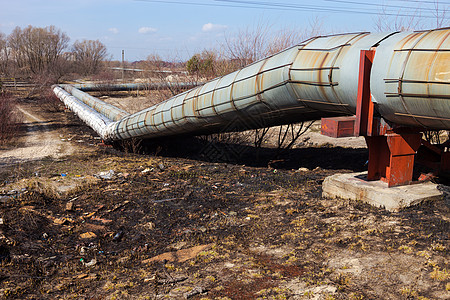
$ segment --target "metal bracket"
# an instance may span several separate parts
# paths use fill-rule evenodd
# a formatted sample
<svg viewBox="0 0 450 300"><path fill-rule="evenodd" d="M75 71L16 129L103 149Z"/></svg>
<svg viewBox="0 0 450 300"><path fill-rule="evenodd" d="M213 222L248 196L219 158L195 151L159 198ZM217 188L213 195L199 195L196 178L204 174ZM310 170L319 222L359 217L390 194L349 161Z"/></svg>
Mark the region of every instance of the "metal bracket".
<svg viewBox="0 0 450 300"><path fill-rule="evenodd" d="M369 156L367 180L380 180L388 183L389 187L408 184L412 182L415 154L421 144L422 133L409 128L394 129L381 118L376 116L375 104L371 101L370 82L370 75L373 61L375 54L375 49L369 50L361 50L360 56L359 75L357 99L356 115L351 117L327 118L322 118L322 134L334 137L357 136L364 136L369 150Z"/></svg>

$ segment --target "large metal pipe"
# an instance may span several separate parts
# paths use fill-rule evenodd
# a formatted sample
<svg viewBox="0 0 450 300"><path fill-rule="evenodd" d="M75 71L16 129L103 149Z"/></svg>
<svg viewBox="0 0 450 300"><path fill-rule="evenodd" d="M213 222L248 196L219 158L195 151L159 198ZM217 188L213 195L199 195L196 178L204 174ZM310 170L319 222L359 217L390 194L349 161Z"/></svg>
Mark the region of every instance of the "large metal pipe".
<svg viewBox="0 0 450 300"><path fill-rule="evenodd" d="M404 125L436 129L450 129L450 29L444 29L407 33L403 32L394 35L384 41L377 47L371 74L371 90L374 101L380 114L386 119L392 122Z"/></svg>
<svg viewBox="0 0 450 300"><path fill-rule="evenodd" d="M199 83L193 82L160 82L156 83L121 83L101 84L91 83L79 84L71 85L75 88L85 92L106 90L109 91L118 91L141 90L150 90L165 89L169 88L174 89L190 89L200 85Z"/></svg>
<svg viewBox="0 0 450 300"><path fill-rule="evenodd" d="M116 121L120 120L129 115L129 113L115 106L105 102L82 91L74 87L75 86L65 84L60 86L74 97L75 97L107 118L111 120Z"/></svg>
<svg viewBox="0 0 450 300"><path fill-rule="evenodd" d="M377 111L387 120L394 123L428 129L450 129L450 106L449 102L450 66L450 30L445 28L411 33L356 33L313 38L279 53L252 64L240 70L219 78L134 114L126 116L109 124L99 135L108 140L120 140L134 137L145 138L185 134L198 134L220 131L231 131L317 119L321 117L355 114L358 83L359 51L377 47L371 74L371 90Z"/></svg>
<svg viewBox="0 0 450 300"><path fill-rule="evenodd" d="M108 125L113 123L113 121L109 119L102 114L98 112L81 101L77 98L71 95L63 89L57 86L53 86L53 90L56 96L61 99L67 107L76 113L79 118L83 121L95 131L101 135L99 136L104 136L104 133Z"/></svg>

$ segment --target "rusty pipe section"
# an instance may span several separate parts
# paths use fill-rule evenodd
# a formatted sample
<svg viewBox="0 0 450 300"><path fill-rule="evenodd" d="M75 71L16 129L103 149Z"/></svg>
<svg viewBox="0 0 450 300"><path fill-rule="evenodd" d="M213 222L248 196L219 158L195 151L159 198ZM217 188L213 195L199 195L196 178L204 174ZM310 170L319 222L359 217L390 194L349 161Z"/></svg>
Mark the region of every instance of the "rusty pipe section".
<svg viewBox="0 0 450 300"><path fill-rule="evenodd" d="M373 64L371 76L371 86L372 100L376 105L378 111L385 119L398 124L416 127L450 130L450 28L409 33L404 32L396 34L383 42L377 47Z"/></svg>
<svg viewBox="0 0 450 300"><path fill-rule="evenodd" d="M398 124L430 129L450 129L449 83L450 79L449 60L450 41L448 28L413 33L355 33L313 38L225 76L213 80L200 87L195 88L134 114L125 116L110 124L101 135L108 140L120 140L134 137L147 138L186 134L190 135L255 128L316 119L324 116L355 115L358 84L360 50L377 48L371 75L371 90L377 111L387 120Z"/></svg>

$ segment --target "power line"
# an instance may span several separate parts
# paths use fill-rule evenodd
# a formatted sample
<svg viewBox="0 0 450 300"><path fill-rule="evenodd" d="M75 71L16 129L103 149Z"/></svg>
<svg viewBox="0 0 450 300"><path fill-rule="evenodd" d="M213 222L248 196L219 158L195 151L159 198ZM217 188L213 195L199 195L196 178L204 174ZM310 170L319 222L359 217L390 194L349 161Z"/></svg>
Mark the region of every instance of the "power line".
<svg viewBox="0 0 450 300"><path fill-rule="evenodd" d="M438 4L445 4L450 5L450 2L442 1L438 1L430 0L432 1L420 0L395 0L393 1L406 2L414 2L418 3L433 4L437 3Z"/></svg>
<svg viewBox="0 0 450 300"><path fill-rule="evenodd" d="M379 12L373 10L369 10L365 9L364 11L356 10L353 8L349 9L345 8L344 9L318 5L299 5L283 3L271 2L255 1L233 0L215 0L213 1L226 2L241 3L257 5L263 6L283 8L296 9L316 10L321 11L340 12L363 13L369 14L376 13L378 14Z"/></svg>
<svg viewBox="0 0 450 300"><path fill-rule="evenodd" d="M281 3L258 2L231 0L214 0L220 2L231 2L226 4L212 3L204 3L180 1L147 0L133 0L136 1L152 3L173 4L189 5L193 6L216 7L246 8L251 9L279 10L282 11L311 11L318 12L341 13L361 14L372 15L380 15L380 12L364 10L356 10L344 9L330 8L321 6L321 7L309 5L293 5ZM390 13L386 11L382 15L401 17L416 17L416 14L398 13ZM421 18L435 18L435 16L429 16L425 15ZM231 3L237 3L235 4L229 4ZM240 4L242 5L235 5Z"/></svg>
<svg viewBox="0 0 450 300"><path fill-rule="evenodd" d="M143 2L156 3L171 4L175 4L190 5L197 6L216 7L223 7L242 8L256 8L253 6L233 5L226 4L206 3L187 2L183 1L184 2L178 1L173 1L153 0L133 0L136 1Z"/></svg>
<svg viewBox="0 0 450 300"><path fill-rule="evenodd" d="M435 9L433 8L415 7L417 8L411 7L407 7L400 5L392 5L382 4L370 3L354 1L336 0L325 0L323 1L338 3L355 4L360 5L373 6L381 8L386 8L384 7L392 8L409 9L422 10L435 11Z"/></svg>
<svg viewBox="0 0 450 300"><path fill-rule="evenodd" d="M305 10L314 11L324 12L341 13L369 14L370 15L378 15L381 13L379 12L365 10L345 9L332 8L321 6L313 5L296 5L283 3L271 2L254 1L234 0L216 0L214 1L236 3L238 4L253 5L255 9L259 6L263 6L265 8L269 8L281 10L297 10L301 11ZM384 15L400 17L416 17L416 14L400 13L390 13L386 11L382 13ZM435 18L435 16L424 15L423 18Z"/></svg>

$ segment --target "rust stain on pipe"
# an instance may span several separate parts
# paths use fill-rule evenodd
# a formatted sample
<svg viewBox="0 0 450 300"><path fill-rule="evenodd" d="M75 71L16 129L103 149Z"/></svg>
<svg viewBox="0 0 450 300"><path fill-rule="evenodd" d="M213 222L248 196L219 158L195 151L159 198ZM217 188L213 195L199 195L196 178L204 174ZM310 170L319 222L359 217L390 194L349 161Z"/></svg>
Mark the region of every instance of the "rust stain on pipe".
<svg viewBox="0 0 450 300"><path fill-rule="evenodd" d="M112 120L107 126L101 128L99 134L109 140L119 140L133 137L146 138L186 134L194 135L227 130L241 130L334 116L351 115L355 113L358 82L359 52L377 47L371 74L371 86L372 99L379 114L389 122L426 129L450 129L450 90L450 28L443 28L421 32L370 33L353 33L313 38L299 45L287 49L225 76L216 79L132 115L124 114L95 100L89 99L86 104ZM235 126L229 126L238 116L241 122ZM76 105L74 109L83 109L84 106Z"/></svg>

